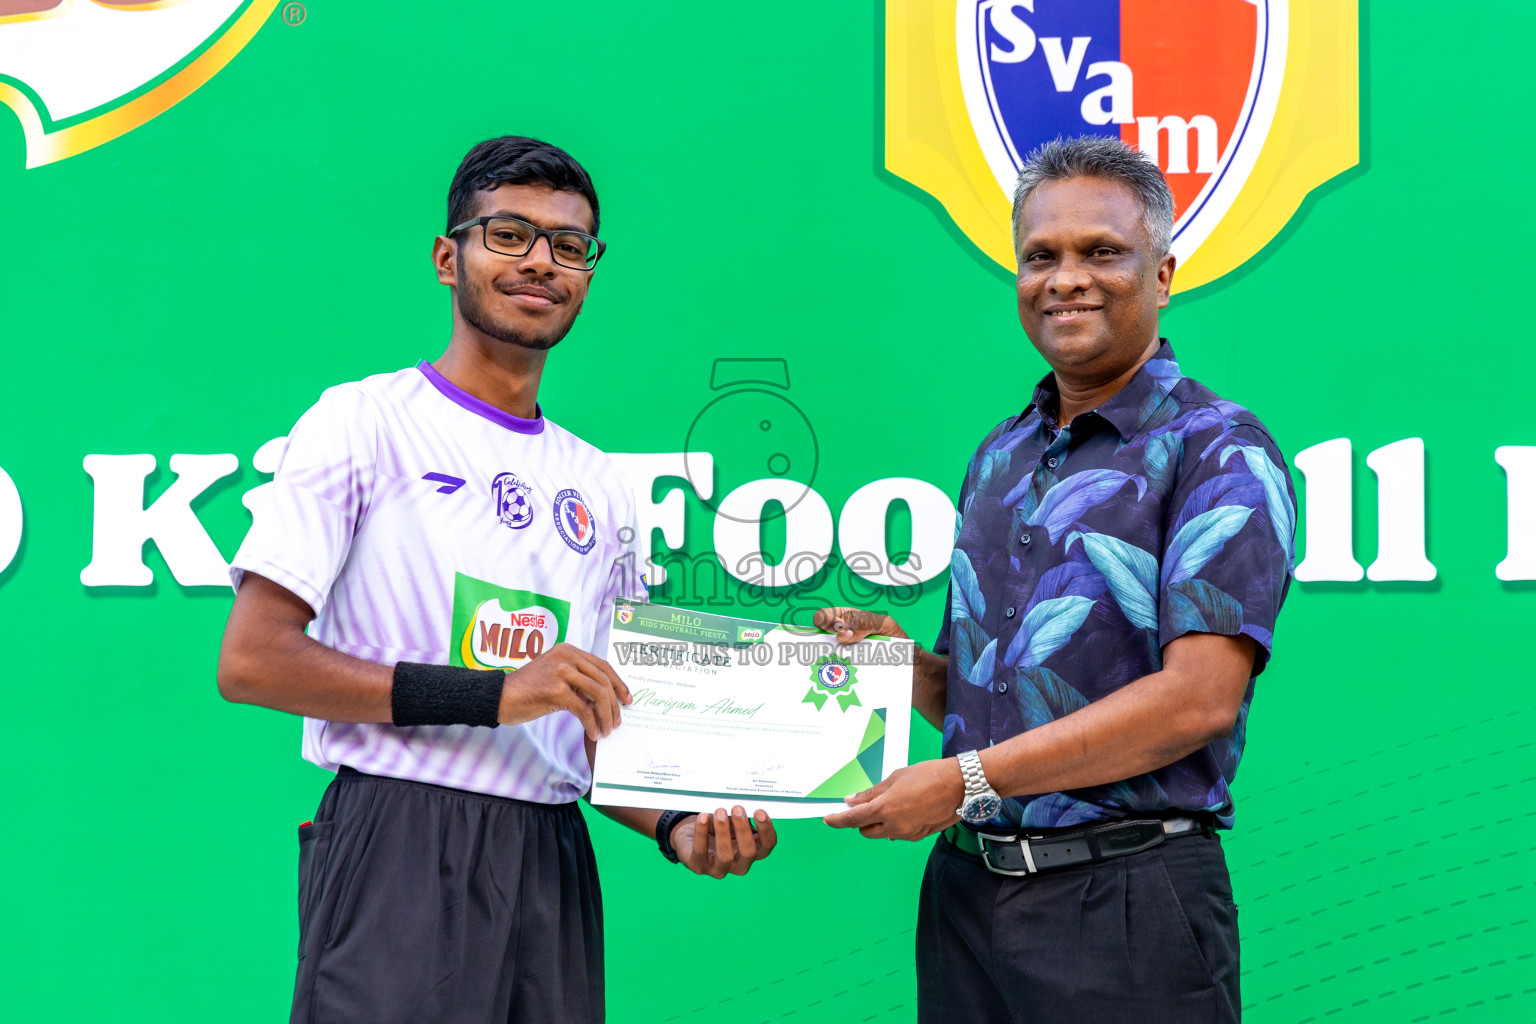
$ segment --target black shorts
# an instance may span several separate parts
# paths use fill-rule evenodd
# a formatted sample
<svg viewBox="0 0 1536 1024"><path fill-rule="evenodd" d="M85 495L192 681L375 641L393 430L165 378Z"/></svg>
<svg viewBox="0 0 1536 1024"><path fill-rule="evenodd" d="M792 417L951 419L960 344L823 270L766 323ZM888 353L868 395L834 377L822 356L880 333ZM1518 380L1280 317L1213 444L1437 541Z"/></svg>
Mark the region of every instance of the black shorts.
<svg viewBox="0 0 1536 1024"><path fill-rule="evenodd" d="M597 871L585 823L576 805L542 805L364 774L343 768L322 798L313 823L299 828L299 960L291 1020L297 1024L423 1024L427 1022L563 1022L596 1024L604 1019L602 913Z"/></svg>
<svg viewBox="0 0 1536 1024"><path fill-rule="evenodd" d="M1150 851L1016 879L988 872L980 857L959 850L940 837L931 853L922 886L917 937L919 1024L1038 1024L1057 1021L1102 1024L1235 1024L1240 1018L1237 912L1219 839L1212 833L1176 834Z"/></svg>

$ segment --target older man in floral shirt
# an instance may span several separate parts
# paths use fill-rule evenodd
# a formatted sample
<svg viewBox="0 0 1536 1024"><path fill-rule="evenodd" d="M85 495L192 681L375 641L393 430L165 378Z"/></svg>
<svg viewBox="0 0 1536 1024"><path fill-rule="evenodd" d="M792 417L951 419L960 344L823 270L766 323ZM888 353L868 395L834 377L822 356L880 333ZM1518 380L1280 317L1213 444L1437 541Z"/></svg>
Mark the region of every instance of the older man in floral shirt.
<svg viewBox="0 0 1536 1024"><path fill-rule="evenodd" d="M1173 277L1171 192L1156 166L1114 138L1090 137L1051 143L1030 155L1015 196L1019 318L1051 370L1026 406L993 429L972 457L961 491L947 615L932 653L921 653L914 674L914 706L944 732L944 758L901 770L826 820L869 836L916 840L940 831L923 883L918 926L919 1019L922 1024L1072 1020L1087 1024L1239 1020L1237 915L1217 831L1233 825L1232 781L1241 756L1254 679L1266 666L1292 563L1295 498L1282 454L1259 419L1184 375L1157 326ZM901 628L885 615L837 607L819 613L818 622L845 641Z"/></svg>

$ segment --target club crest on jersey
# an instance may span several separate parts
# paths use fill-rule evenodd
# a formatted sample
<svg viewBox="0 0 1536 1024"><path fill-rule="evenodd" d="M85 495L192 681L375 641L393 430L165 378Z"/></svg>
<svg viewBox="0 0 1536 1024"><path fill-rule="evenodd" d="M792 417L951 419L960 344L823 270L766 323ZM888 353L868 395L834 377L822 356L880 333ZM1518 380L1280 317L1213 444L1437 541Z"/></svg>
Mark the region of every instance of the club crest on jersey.
<svg viewBox="0 0 1536 1024"><path fill-rule="evenodd" d="M564 489L556 496L553 511L556 528L565 543L580 554L587 554L595 544L596 532L595 518L579 494L575 489Z"/></svg>
<svg viewBox="0 0 1536 1024"><path fill-rule="evenodd" d="M886 167L936 197L974 243L1011 273L1017 269L1011 234L1011 199L1018 172L1031 149L1059 137L1102 135L1117 138L1147 154L1163 170L1175 197L1175 291L1196 287L1234 270L1277 235L1309 192L1358 163L1358 0L886 0Z"/></svg>
<svg viewBox="0 0 1536 1024"><path fill-rule="evenodd" d="M162 113L212 78L248 43L277 6L277 0L0 0L0 102L14 110L26 142L26 167L35 167L70 157L121 136Z"/></svg>
<svg viewBox="0 0 1536 1024"><path fill-rule="evenodd" d="M531 488L513 473L503 472L493 478L491 486L493 501L500 522L512 529L526 528L533 520L533 509Z"/></svg>

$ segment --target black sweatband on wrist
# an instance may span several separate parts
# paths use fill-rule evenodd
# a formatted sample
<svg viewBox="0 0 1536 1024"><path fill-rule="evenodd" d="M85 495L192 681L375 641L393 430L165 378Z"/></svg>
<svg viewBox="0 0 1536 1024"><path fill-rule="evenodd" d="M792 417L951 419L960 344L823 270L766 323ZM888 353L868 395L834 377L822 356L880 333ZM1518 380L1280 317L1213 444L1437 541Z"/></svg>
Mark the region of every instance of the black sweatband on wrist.
<svg viewBox="0 0 1536 1024"><path fill-rule="evenodd" d="M392 721L395 726L450 725L460 724L493 727L499 725L499 709L506 673L500 670L483 671L459 667L400 662L394 668L391 696Z"/></svg>
<svg viewBox="0 0 1536 1024"><path fill-rule="evenodd" d="M663 856L672 863L678 863L680 859L676 850L671 841L671 834L679 822L695 816L696 812L676 810L668 810L663 812L658 820L656 828L656 837L658 845Z"/></svg>

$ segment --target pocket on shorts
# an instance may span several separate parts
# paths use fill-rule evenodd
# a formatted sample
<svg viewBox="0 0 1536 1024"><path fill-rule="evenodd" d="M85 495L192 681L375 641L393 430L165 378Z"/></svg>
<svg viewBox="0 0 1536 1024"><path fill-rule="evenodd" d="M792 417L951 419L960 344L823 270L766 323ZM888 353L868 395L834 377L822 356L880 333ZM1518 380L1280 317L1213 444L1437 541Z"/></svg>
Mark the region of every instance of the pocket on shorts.
<svg viewBox="0 0 1536 1024"><path fill-rule="evenodd" d="M326 866L332 842L333 821L305 823L298 828L299 853L298 864L298 900L299 926L298 957L302 960L305 954L305 943L320 908L320 897L324 887Z"/></svg>

